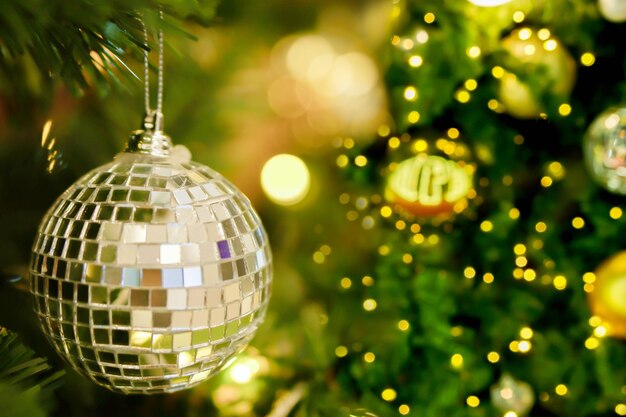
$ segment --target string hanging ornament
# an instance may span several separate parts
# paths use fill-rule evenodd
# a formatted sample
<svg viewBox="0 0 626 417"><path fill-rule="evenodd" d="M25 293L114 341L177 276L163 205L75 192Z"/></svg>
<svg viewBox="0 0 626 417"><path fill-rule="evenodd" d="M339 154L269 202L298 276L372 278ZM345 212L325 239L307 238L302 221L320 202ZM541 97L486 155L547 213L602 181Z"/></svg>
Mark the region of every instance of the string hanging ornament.
<svg viewBox="0 0 626 417"><path fill-rule="evenodd" d="M144 25L146 48L144 57L146 114L141 129L132 133L125 149L110 162L85 174L56 200L43 219L34 242L31 263L31 291L34 297L35 310L45 334L57 351L77 370L99 384L117 392L148 394L176 391L194 386L212 376L246 346L263 320L270 295L272 276L271 252L266 233L258 216L245 195L219 173L204 165L192 161L188 151L178 151L163 130L163 32L159 29L157 40L158 56L157 107L153 110L150 105L148 35Z"/></svg>

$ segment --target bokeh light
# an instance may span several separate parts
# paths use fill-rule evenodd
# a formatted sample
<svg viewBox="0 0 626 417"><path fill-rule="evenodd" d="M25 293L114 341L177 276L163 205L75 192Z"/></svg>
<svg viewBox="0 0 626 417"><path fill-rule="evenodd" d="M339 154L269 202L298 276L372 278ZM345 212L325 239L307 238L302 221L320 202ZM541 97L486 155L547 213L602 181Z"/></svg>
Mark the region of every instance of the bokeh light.
<svg viewBox="0 0 626 417"><path fill-rule="evenodd" d="M282 205L293 205L302 201L306 196L310 187L310 173L304 161L296 156L288 154L279 154L268 160L263 167L261 174L261 185L264 191L269 198L276 203Z"/></svg>
<svg viewBox="0 0 626 417"><path fill-rule="evenodd" d="M365 50L360 49L357 41L349 34L335 34L331 36L316 32L296 36L292 35L282 39L275 46L272 52L272 61L276 74L268 89L267 98L270 108L278 115L288 120L295 138L306 144L316 147L324 143L323 137L330 138L338 134L347 134L360 135L374 133L385 117L386 101L378 66Z"/></svg>

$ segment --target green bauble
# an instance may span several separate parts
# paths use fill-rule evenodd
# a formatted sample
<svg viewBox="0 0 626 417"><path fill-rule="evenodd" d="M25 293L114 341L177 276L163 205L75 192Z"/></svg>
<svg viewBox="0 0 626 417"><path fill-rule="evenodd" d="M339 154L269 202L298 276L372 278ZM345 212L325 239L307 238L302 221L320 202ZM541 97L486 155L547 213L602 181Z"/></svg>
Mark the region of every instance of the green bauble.
<svg viewBox="0 0 626 417"><path fill-rule="evenodd" d="M597 117L588 128L584 138L584 156L587 167L595 181L607 190L617 194L626 195L626 105L607 109Z"/></svg>

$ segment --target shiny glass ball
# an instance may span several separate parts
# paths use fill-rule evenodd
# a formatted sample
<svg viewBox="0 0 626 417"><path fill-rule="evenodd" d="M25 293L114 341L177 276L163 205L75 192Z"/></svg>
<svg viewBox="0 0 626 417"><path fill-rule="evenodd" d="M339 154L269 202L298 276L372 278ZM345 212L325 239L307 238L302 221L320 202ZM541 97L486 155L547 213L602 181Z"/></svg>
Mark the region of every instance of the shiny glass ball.
<svg viewBox="0 0 626 417"><path fill-rule="evenodd" d="M218 173L203 165L169 156L122 152L112 162L87 173L58 198L42 221L34 244L31 266L31 288L35 301L35 309L45 333L55 348L76 369L97 383L115 391L146 394L175 391L193 386L213 375L233 356L246 346L263 320L270 294L272 275L271 252L263 226L247 198L233 185Z"/></svg>
<svg viewBox="0 0 626 417"><path fill-rule="evenodd" d="M594 180L607 190L619 194L626 194L626 105L605 110L592 123L585 134L583 148L586 165Z"/></svg>

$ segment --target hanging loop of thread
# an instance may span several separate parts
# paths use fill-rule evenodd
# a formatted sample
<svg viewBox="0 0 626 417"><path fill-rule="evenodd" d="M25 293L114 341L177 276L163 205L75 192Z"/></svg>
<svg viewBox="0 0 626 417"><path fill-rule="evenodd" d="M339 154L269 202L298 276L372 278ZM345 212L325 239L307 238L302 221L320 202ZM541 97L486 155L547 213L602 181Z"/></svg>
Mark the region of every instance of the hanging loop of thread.
<svg viewBox="0 0 626 417"><path fill-rule="evenodd" d="M146 117L145 124L158 132L163 132L163 75L163 61L163 31L159 27L157 38L158 68L157 79L157 105L156 109L152 109L151 105L150 96L149 67L149 56L148 31L143 19L141 22L143 27L144 39L144 96ZM162 22L163 19L163 11L159 9L159 17Z"/></svg>

